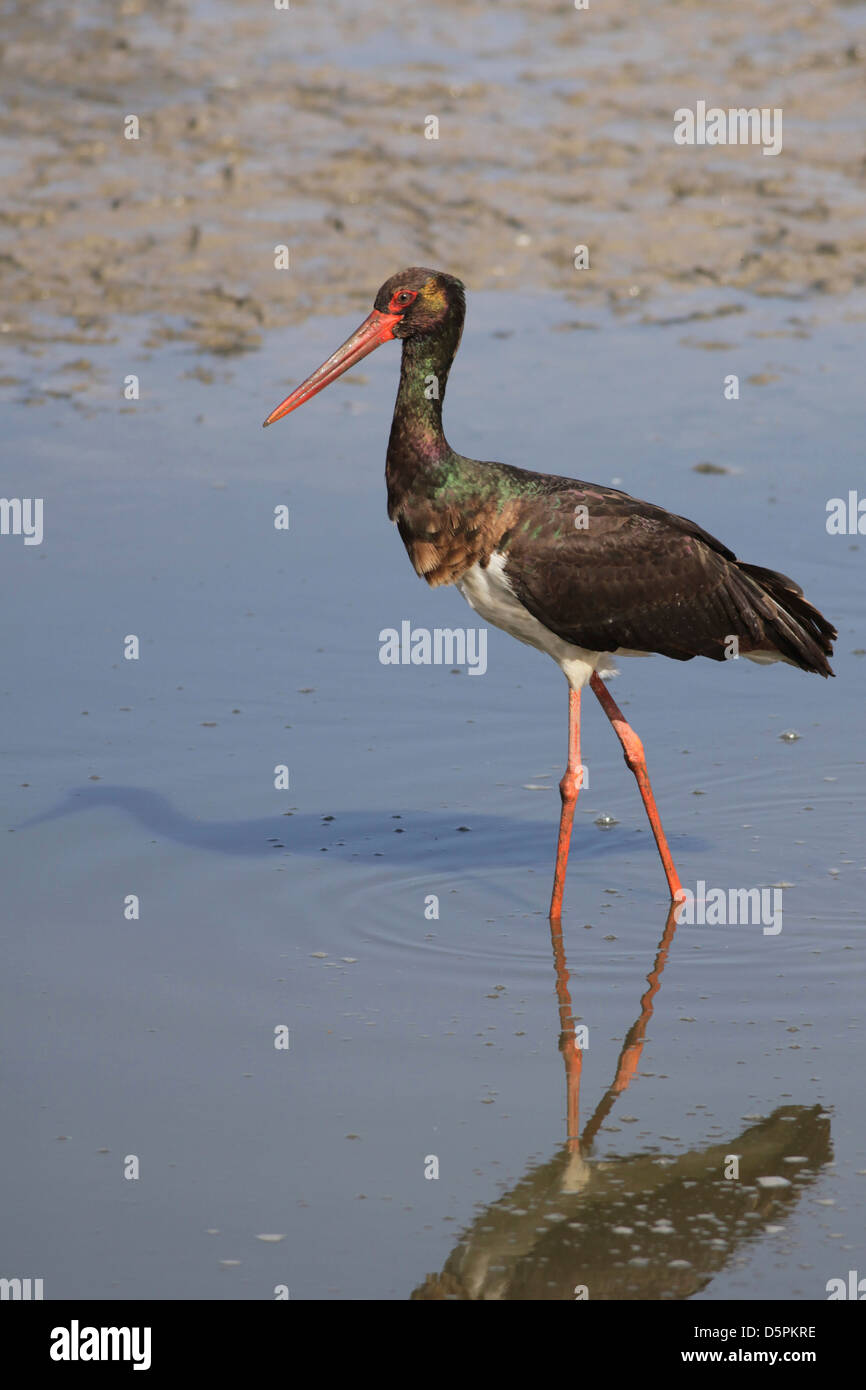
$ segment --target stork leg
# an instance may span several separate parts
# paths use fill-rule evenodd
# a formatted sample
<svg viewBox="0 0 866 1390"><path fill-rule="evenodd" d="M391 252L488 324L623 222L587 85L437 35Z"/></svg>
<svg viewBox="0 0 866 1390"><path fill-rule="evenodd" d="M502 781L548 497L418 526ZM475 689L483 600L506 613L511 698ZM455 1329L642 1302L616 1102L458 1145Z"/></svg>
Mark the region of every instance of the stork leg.
<svg viewBox="0 0 866 1390"><path fill-rule="evenodd" d="M559 786L562 804L557 850L554 883L550 911L550 919L557 922L561 917L563 895L575 806L583 775L580 757L580 692L569 688L569 722L567 767Z"/></svg>
<svg viewBox="0 0 866 1390"><path fill-rule="evenodd" d="M589 683L619 738L624 750L625 761L635 775L662 862L672 900L676 900L682 888L663 830L649 779L642 742L628 723L599 676L594 672Z"/></svg>
<svg viewBox="0 0 866 1390"><path fill-rule="evenodd" d="M567 1147L572 1152L580 1153L579 1104L583 1049L578 1047L573 1008L568 986L569 976L564 949L561 919L551 915L550 924L556 979L556 988L560 1020L559 1048L564 1060L567 1082Z"/></svg>

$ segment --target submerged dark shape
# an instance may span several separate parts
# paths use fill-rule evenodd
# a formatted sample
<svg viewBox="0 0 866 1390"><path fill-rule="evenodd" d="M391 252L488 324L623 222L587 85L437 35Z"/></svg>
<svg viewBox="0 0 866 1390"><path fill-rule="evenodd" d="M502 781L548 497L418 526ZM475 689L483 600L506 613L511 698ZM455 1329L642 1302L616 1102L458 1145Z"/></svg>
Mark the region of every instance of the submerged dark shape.
<svg viewBox="0 0 866 1390"><path fill-rule="evenodd" d="M260 817L217 820L183 812L167 795L144 787L99 783L72 788L54 805L10 827L17 832L83 812L105 810L125 813L149 834L196 850L234 857L272 857L276 854L318 856L324 851L341 860L383 860L397 864L428 864L439 872L458 871L464 874L480 867L535 866L543 849L546 834L543 822L501 815L474 814L469 835L462 833L461 812L401 807L400 827L406 832L397 836L393 809L336 810L334 816L313 812L277 813ZM587 828L575 852L586 857L618 853L616 841ZM636 831L629 844L632 852L643 853L648 847ZM703 840L690 837L688 842L695 850L707 847Z"/></svg>
<svg viewBox="0 0 866 1390"><path fill-rule="evenodd" d="M560 1026L559 1049L565 1062L567 1139L549 1161L534 1165L514 1186L484 1209L459 1239L440 1273L431 1274L410 1294L413 1300L504 1301L683 1299L703 1290L736 1253L759 1237L767 1220L786 1217L831 1157L830 1117L822 1106L785 1105L735 1136L675 1156L649 1151L594 1160L591 1151L606 1118L635 1079L676 926L676 909L670 910L640 1004L640 1012L624 1038L613 1079L581 1131L579 1113L584 1053L575 1022L560 923L550 922ZM731 1155L738 1161L736 1178L731 1167Z"/></svg>
<svg viewBox="0 0 866 1390"><path fill-rule="evenodd" d="M589 1300L685 1299L701 1291L738 1253L761 1237L766 1223L788 1218L831 1157L830 1122L821 1106L788 1105L725 1140L669 1158L649 1152L589 1162L563 1145L551 1159L534 1167L504 1195L484 1209L458 1241L440 1273L430 1275L411 1294L412 1300L575 1300L575 1289L587 1288ZM723 1176L727 1156L739 1155L739 1179L731 1182ZM787 1177L789 1185L762 1187L759 1178ZM803 1160L795 1166L784 1161L795 1156Z"/></svg>
<svg viewBox="0 0 866 1390"><path fill-rule="evenodd" d="M701 655L721 662L736 654L762 663L780 661L826 677L833 674L828 661L836 631L787 575L738 560L734 553L697 524L616 489L459 455L450 447L442 428L442 408L448 375L461 338L465 312L464 284L447 273L414 266L391 277L379 290L371 314L338 350L266 417L267 426L296 409L385 341L402 340L401 376L387 452L388 514L395 522L416 572L431 585L454 584L482 618L555 659L569 682L569 757L560 789L563 802L551 910L553 918L560 915L575 802L580 786L580 692L589 684L612 723L637 780L674 901L681 887L651 790L642 745L602 682L616 657L657 653L683 662Z"/></svg>

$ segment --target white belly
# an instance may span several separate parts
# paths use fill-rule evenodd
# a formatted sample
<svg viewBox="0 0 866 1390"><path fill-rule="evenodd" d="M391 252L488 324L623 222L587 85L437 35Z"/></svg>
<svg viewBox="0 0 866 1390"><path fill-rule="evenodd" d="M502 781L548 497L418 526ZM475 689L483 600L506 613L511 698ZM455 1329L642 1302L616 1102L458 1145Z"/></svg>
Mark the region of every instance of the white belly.
<svg viewBox="0 0 866 1390"><path fill-rule="evenodd" d="M548 654L560 666L573 689L579 690L587 683L597 668L601 674L612 673L612 664L609 655L584 649L559 638L528 612L515 596L504 570L505 555L494 551L486 568L476 564L457 581L456 586L473 609L487 622L507 632L518 640Z"/></svg>
<svg viewBox="0 0 866 1390"><path fill-rule="evenodd" d="M578 690L588 683L595 670L604 678L618 674L613 657L647 657L653 653L619 648L612 654L588 650L560 639L529 613L515 596L504 570L505 555L501 552L494 552L486 569L476 563L455 585L470 605L483 619L507 632L518 640L548 654L560 666L573 689ZM788 660L775 651L758 651L744 654L747 659L762 664Z"/></svg>

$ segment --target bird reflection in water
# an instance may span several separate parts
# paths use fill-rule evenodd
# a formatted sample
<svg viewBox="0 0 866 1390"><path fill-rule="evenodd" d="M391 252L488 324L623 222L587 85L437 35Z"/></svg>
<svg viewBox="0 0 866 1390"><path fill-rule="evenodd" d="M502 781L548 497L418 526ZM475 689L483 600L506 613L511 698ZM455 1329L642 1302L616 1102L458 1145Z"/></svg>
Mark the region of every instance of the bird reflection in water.
<svg viewBox="0 0 866 1390"><path fill-rule="evenodd" d="M560 918L550 919L560 1025L559 1046L566 1072L567 1139L551 1159L533 1167L508 1192L487 1207L460 1238L440 1274L431 1274L411 1295L412 1300L683 1300L703 1290L717 1273L764 1233L765 1223L785 1220L831 1156L829 1117L821 1106L784 1105L732 1138L668 1158L650 1152L592 1160L593 1142L615 1103L635 1078L676 923L676 906L669 912L636 1020L624 1038L614 1078L581 1132L579 1118L583 1055L576 1033ZM725 1178L726 1161L731 1153L739 1156L739 1180ZM762 1185L762 1178L788 1181Z"/></svg>

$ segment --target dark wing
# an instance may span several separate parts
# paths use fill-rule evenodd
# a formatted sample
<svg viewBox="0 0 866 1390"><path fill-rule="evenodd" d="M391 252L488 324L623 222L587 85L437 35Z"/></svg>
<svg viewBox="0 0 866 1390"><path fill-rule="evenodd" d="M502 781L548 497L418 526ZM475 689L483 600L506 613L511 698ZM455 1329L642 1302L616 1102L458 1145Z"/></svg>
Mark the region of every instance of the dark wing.
<svg viewBox="0 0 866 1390"><path fill-rule="evenodd" d="M687 660L699 655L723 661L731 656L731 637L736 637L739 652L770 651L804 668L831 675L826 659L836 630L804 599L798 587L784 576L738 562L733 552L693 522L613 490L549 479L561 485L524 500L519 520L505 541L507 575L520 601L540 622L563 639L590 650L609 652L622 648Z"/></svg>

